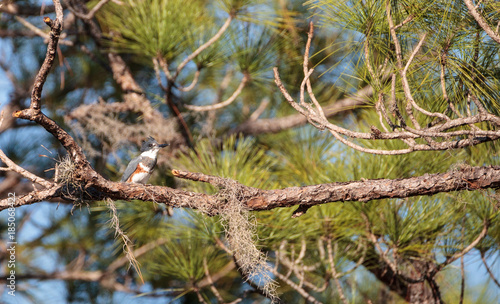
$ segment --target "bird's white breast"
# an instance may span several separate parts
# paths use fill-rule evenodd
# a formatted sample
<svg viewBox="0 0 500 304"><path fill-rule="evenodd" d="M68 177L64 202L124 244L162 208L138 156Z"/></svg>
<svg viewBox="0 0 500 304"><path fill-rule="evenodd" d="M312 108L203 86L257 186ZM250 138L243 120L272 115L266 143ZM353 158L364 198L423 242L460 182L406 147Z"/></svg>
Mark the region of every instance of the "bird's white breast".
<svg viewBox="0 0 500 304"><path fill-rule="evenodd" d="M153 149L155 150L150 150L142 152L141 155L141 156L150 158L155 159L156 159L159 151L159 149Z"/></svg>

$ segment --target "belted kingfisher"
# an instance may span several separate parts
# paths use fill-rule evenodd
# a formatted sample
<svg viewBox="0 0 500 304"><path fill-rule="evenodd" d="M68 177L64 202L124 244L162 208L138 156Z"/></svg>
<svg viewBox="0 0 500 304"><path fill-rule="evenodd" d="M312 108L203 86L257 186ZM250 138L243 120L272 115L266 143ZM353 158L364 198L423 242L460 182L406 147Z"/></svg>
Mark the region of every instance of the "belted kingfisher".
<svg viewBox="0 0 500 304"><path fill-rule="evenodd" d="M142 142L141 151L142 153L137 157L131 160L126 169L121 179L121 182L138 183L145 184L150 177L156 164L157 160L158 153L160 149L169 145L170 144L159 144L153 137L149 136L146 140Z"/></svg>

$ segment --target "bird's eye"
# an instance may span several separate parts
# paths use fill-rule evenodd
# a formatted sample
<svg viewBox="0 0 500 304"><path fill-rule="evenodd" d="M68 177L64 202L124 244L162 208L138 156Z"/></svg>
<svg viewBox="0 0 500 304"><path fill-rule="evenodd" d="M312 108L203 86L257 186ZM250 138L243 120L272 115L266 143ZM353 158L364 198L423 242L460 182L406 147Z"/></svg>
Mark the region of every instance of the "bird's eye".
<svg viewBox="0 0 500 304"><path fill-rule="evenodd" d="M149 147L153 147L153 144L149 144Z"/></svg>

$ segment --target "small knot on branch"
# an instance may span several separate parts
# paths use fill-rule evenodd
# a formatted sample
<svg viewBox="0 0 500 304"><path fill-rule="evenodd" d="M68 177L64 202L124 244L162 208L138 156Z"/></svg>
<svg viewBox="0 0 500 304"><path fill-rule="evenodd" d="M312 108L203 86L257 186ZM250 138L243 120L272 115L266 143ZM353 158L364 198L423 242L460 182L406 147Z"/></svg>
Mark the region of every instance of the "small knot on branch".
<svg viewBox="0 0 500 304"><path fill-rule="evenodd" d="M303 215L308 211L311 206L303 205L301 204L293 213L291 217L291 218L295 218L299 217Z"/></svg>
<svg viewBox="0 0 500 304"><path fill-rule="evenodd" d="M372 135L373 138L376 139L380 139L381 137L382 132L374 126L371 126L370 128Z"/></svg>

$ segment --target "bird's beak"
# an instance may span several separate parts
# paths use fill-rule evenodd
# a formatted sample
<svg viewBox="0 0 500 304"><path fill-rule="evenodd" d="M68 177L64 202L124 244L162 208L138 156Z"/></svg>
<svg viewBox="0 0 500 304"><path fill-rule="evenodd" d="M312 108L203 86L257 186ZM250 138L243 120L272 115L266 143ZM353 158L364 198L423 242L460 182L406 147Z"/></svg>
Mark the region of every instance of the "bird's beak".
<svg viewBox="0 0 500 304"><path fill-rule="evenodd" d="M161 144L157 145L161 148L163 148L170 145L167 143L165 144Z"/></svg>

